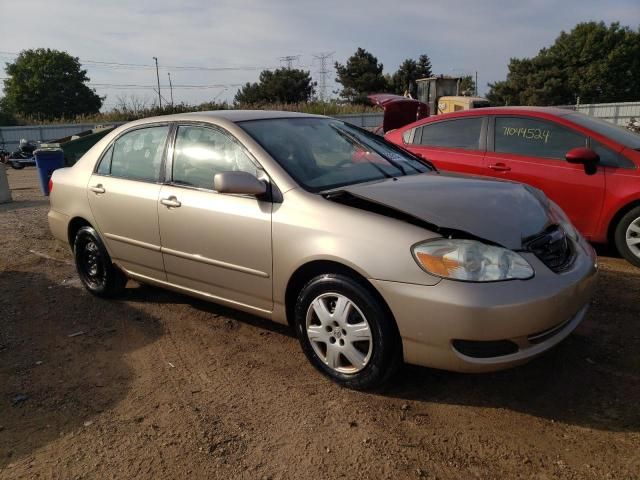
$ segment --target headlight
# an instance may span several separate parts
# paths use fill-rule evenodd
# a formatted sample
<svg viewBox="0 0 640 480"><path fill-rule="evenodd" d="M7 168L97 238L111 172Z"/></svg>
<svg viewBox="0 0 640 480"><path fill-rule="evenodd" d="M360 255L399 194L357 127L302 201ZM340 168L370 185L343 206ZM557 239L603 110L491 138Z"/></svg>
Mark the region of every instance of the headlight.
<svg viewBox="0 0 640 480"><path fill-rule="evenodd" d="M534 274L533 267L522 257L513 251L499 247L491 246L478 241L471 240L439 239L441 240L427 241L416 245L411 249L416 261L425 271L431 274L449 279L465 281L483 282L531 278Z"/></svg>

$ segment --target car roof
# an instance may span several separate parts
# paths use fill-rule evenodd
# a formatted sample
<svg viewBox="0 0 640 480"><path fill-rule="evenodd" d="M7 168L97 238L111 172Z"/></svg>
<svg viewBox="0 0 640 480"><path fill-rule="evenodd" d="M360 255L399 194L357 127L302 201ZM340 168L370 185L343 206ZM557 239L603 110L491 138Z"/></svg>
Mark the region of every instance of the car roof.
<svg viewBox="0 0 640 480"><path fill-rule="evenodd" d="M455 117L469 115L487 115L510 114L521 114L532 113L545 114L555 116L565 116L574 112L573 110L563 108L555 107L518 106L507 106L503 107L486 107L448 113L427 117L433 121L439 118Z"/></svg>
<svg viewBox="0 0 640 480"><path fill-rule="evenodd" d="M283 118L325 118L324 116L295 112L267 110L216 110L212 111L193 112L151 117L139 120L137 123L148 123L162 121L203 121L205 122L217 119L222 119L233 123L252 120L272 119Z"/></svg>
<svg viewBox="0 0 640 480"><path fill-rule="evenodd" d="M574 110L556 107L515 106L509 106L505 107L486 107L434 115L424 118L397 129L404 131L422 125L450 119L476 116L510 114L510 115L525 114L531 114L542 117L549 116L562 117L574 113Z"/></svg>

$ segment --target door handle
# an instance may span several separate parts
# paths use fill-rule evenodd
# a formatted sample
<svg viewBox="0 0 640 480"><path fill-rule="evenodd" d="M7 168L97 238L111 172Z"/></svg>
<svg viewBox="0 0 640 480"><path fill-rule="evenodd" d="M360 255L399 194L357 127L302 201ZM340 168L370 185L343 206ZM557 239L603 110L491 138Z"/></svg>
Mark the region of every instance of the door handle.
<svg viewBox="0 0 640 480"><path fill-rule="evenodd" d="M488 165L488 168L493 170L496 171L510 171L511 169L510 167L503 163L495 163L497 164L492 164Z"/></svg>
<svg viewBox="0 0 640 480"><path fill-rule="evenodd" d="M174 196L169 196L171 197L161 199L160 202L164 205L169 208L177 208L181 206L181 202L177 200L178 199Z"/></svg>
<svg viewBox="0 0 640 480"><path fill-rule="evenodd" d="M96 194L104 194L106 191L102 184L97 184L97 185L89 187L90 190Z"/></svg>

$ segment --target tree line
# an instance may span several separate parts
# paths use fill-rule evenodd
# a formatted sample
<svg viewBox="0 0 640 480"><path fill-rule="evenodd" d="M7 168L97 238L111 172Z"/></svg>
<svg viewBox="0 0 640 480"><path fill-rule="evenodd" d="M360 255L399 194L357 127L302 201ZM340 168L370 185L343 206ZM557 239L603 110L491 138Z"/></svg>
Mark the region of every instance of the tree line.
<svg viewBox="0 0 640 480"><path fill-rule="evenodd" d="M488 98L493 105L559 105L563 104L634 101L640 98L640 31L614 23L607 25L601 22L578 23L569 33L562 32L551 46L543 48L533 58L510 58L506 79L489 84ZM7 77L4 81L4 96L0 101L0 124L11 124L16 114L43 120L69 118L97 113L105 101L88 84L89 79L78 58L61 51L40 48L22 51L14 61L6 64ZM343 103L362 105L368 103L367 94L379 92L416 95L416 80L434 75L428 54L405 59L392 74L384 73L383 65L373 54L360 47L344 63L335 62L336 83L341 87L335 92ZM308 70L291 68L261 71L257 82L248 82L239 89L234 99L235 105L296 104L311 102L317 99L317 86ZM476 87L471 76L464 76L461 89L471 95Z"/></svg>
<svg viewBox="0 0 640 480"><path fill-rule="evenodd" d="M551 46L543 48L532 58L511 58L508 67L508 73L505 80L489 84L490 89L487 96L493 105L523 105L544 106L573 104L577 102L586 103L600 103L634 101L640 100L640 29L636 30L613 23L608 26L601 22L578 23L569 33L562 31Z"/></svg>
<svg viewBox="0 0 640 480"><path fill-rule="evenodd" d="M342 101L347 103L365 105L369 103L367 96L372 93L394 93L400 95L416 95L416 80L434 75L429 55L423 54L416 59L405 59L393 74L385 74L383 64L371 53L359 47L354 54L350 56L344 64L335 61L336 82L343 87L336 92ZM281 68L274 71L262 71L258 82L245 84L235 95L235 103L241 105L258 105L264 103L300 103L312 101L316 98L317 82L312 81L311 72L298 69ZM474 92L475 84L471 76L464 76L461 85L462 90Z"/></svg>

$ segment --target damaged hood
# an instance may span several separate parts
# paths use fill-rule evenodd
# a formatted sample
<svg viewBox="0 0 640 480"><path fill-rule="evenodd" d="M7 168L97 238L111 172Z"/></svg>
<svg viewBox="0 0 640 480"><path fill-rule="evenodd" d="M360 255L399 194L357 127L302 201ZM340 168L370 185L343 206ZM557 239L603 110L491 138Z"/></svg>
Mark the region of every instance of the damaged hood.
<svg viewBox="0 0 640 480"><path fill-rule="evenodd" d="M548 200L539 190L519 183L447 174L428 173L388 179L380 182L347 186L326 196L332 200L385 215L418 223L435 230L445 236L470 236L514 250L522 249L524 239L538 234L551 224L555 223L548 208Z"/></svg>

